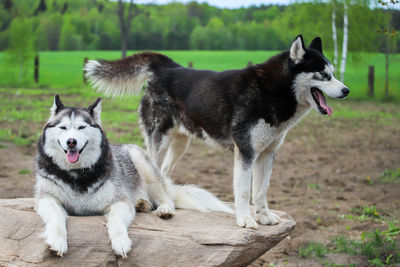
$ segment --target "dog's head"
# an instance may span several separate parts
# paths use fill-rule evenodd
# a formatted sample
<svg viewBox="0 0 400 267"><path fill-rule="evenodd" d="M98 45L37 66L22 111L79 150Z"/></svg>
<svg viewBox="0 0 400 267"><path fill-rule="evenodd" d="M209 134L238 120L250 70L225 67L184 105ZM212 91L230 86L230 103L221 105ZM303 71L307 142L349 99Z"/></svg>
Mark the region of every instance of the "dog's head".
<svg viewBox="0 0 400 267"><path fill-rule="evenodd" d="M321 38L317 37L312 41L308 48L305 47L303 38L300 34L294 41L291 46L289 54L290 67L291 71L294 75L293 85L293 89L296 95L297 101L301 104L309 104L322 115L332 115L332 108L327 105L324 95L324 93L333 98L344 98L350 93L349 89L341 82L335 78L333 74L334 70L332 65L323 54Z"/></svg>
<svg viewBox="0 0 400 267"><path fill-rule="evenodd" d="M70 169L91 168L97 161L101 154L101 148L104 142L105 138L101 128L101 123L100 119L101 111L101 98L99 98L87 108L77 108L64 106L57 94L51 109L51 115L44 129L40 140L45 154L53 159L54 163L58 165L61 169Z"/></svg>

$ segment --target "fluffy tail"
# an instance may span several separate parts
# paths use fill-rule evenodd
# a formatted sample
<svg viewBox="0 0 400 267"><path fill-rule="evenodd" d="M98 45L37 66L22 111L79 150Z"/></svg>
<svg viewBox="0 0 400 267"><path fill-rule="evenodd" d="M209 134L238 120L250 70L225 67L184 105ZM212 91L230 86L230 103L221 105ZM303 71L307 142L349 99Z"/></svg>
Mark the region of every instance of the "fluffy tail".
<svg viewBox="0 0 400 267"><path fill-rule="evenodd" d="M154 73L157 69L165 67L179 67L180 65L176 63L171 59L164 55L158 53L148 52L144 52L119 60L112 61L102 60L91 60L85 65L84 70L88 79L97 90L107 95L114 96L132 95L137 94L141 91L145 82L154 75Z"/></svg>
<svg viewBox="0 0 400 267"><path fill-rule="evenodd" d="M166 187L167 193L173 200L175 204L176 208L189 209L198 211L203 212L218 211L233 214L233 210L208 191L205 190L194 185L177 185L172 182L169 178L165 178L166 180Z"/></svg>

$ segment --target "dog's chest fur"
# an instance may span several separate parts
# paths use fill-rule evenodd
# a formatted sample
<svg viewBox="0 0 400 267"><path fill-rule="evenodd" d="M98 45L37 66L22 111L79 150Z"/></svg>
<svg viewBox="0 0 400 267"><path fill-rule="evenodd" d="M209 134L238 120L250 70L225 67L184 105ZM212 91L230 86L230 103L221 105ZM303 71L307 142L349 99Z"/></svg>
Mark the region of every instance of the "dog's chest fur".
<svg viewBox="0 0 400 267"><path fill-rule="evenodd" d="M97 186L95 185L86 192L82 193L72 189L69 185L64 183L63 181L56 178L52 181L50 179L44 178L39 174L37 174L37 179L36 188L41 191L44 195L48 194L56 198L70 215L88 215L103 214L104 210L112 203L115 197L116 189L113 183L109 180L95 190L92 190Z"/></svg>
<svg viewBox="0 0 400 267"><path fill-rule="evenodd" d="M37 166L36 193L36 197L40 198L48 195L58 200L60 203L70 215L88 215L103 214L105 209L113 202L125 199L130 199L134 201L136 194L142 187L139 176L136 169L127 152L127 146L119 145L111 145L107 151L111 151L102 163L107 171L102 173L93 172L90 176L80 175L84 172L90 172L91 168L86 169L64 170L57 166L52 159L40 152L36 159ZM86 180L89 176L92 181L88 184ZM48 159L45 165L43 159ZM44 151L40 148L39 151Z"/></svg>
<svg viewBox="0 0 400 267"><path fill-rule="evenodd" d="M266 149L270 144L280 138L285 136L287 132L301 120L304 116L308 114L311 109L309 106L298 105L294 116L290 119L282 123L277 126L272 126L263 119L259 119L255 125L250 129L250 135L251 145L255 151L255 152L260 153Z"/></svg>

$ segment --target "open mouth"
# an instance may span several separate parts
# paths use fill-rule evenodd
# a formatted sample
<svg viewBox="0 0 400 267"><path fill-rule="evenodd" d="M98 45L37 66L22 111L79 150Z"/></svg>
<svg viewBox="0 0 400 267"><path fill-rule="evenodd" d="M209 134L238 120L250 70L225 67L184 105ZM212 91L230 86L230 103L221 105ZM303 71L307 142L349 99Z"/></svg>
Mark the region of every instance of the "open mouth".
<svg viewBox="0 0 400 267"><path fill-rule="evenodd" d="M311 93L313 98L316 103L321 114L330 116L332 113L333 112L331 107L327 105L324 95L322 91L315 87L312 87L311 89Z"/></svg>
<svg viewBox="0 0 400 267"><path fill-rule="evenodd" d="M76 163L79 159L79 157L82 152L85 148L88 142L86 142L84 146L83 146L81 150L71 149L65 150L63 149L67 156L67 160L71 163Z"/></svg>

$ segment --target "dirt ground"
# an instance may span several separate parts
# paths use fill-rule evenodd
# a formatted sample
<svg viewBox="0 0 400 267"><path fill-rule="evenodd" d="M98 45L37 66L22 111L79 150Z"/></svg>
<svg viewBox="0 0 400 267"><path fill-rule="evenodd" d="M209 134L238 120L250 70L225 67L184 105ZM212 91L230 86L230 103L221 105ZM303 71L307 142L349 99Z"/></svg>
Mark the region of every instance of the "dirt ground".
<svg viewBox="0 0 400 267"><path fill-rule="evenodd" d="M270 208L284 211L290 214L297 222L295 230L283 241L252 264L252 266L264 266L273 263L277 266L321 266L321 261L317 259L303 259L298 256L299 247L313 241L328 244L333 237L343 233L349 238L359 238L361 233L382 226L383 222L351 220L339 218L341 214L350 214L352 209L374 205L382 216L387 219L400 219L400 183L385 183L379 178L384 170L400 168L400 120L398 115L388 118L384 116L376 116L352 118L336 117L322 117L313 112L290 131L283 146L278 153L274 166L268 197ZM225 201L233 201L232 184L232 175L233 165L232 152L207 146L199 141L194 141L186 154L176 167L173 177L179 183L192 183L197 184L211 191ZM2 143L0 151L0 198L32 197L34 177L32 159L36 150L35 146L27 147L17 147L8 143ZM361 112L366 110L381 113L399 114L396 105L377 105L372 103L354 102L349 106ZM365 266L369 263L362 257L354 257L343 255L328 255L326 259L341 264L358 263L359 266ZM366 177L371 177L372 184L367 183Z"/></svg>

